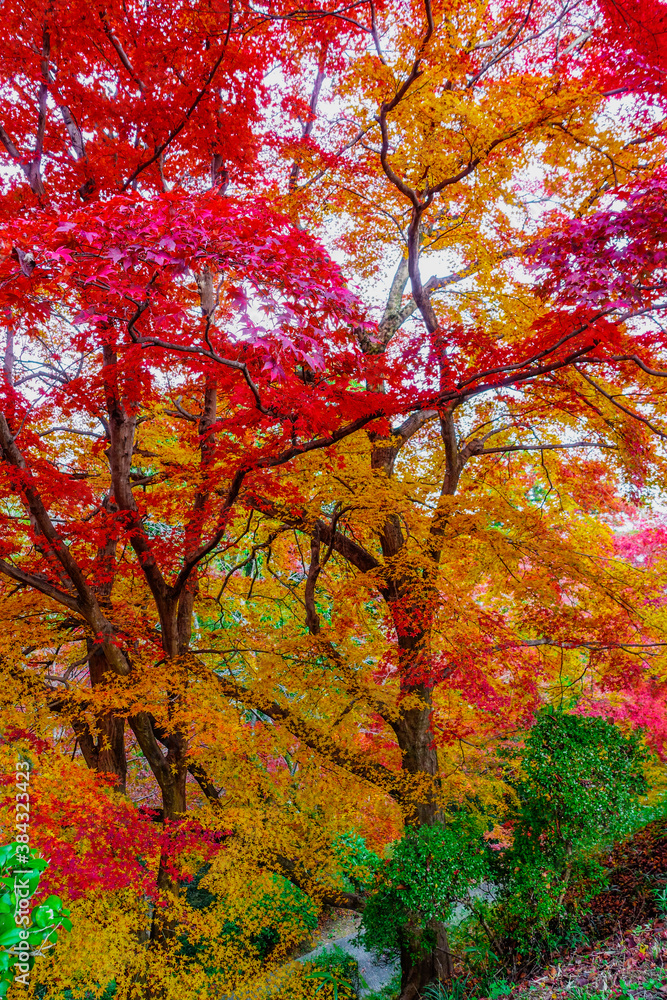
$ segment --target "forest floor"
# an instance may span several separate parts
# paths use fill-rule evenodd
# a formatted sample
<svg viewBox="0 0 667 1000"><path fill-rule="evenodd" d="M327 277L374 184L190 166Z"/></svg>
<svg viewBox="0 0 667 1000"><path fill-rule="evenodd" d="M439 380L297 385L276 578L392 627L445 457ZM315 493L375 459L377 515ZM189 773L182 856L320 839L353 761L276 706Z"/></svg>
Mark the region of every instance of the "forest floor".
<svg viewBox="0 0 667 1000"><path fill-rule="evenodd" d="M586 946L580 946L545 969L542 973L521 982L512 990L512 996L524 1000L566 1000L582 1000L606 995L647 1000L651 998L667 998L667 921L655 920L628 931L620 931L603 941Z"/></svg>
<svg viewBox="0 0 667 1000"><path fill-rule="evenodd" d="M515 984L506 983L499 977L493 995L501 1000L506 996L519 1000L605 1000L667 1000L667 920L654 920L627 931L618 931L605 940L582 946L562 955L539 973L524 978ZM396 973L397 964L380 962L355 942L360 917L345 911L334 911L317 931L314 946L298 960L307 960L335 945L358 960L360 973L368 986L360 992L362 997L367 997L387 987Z"/></svg>

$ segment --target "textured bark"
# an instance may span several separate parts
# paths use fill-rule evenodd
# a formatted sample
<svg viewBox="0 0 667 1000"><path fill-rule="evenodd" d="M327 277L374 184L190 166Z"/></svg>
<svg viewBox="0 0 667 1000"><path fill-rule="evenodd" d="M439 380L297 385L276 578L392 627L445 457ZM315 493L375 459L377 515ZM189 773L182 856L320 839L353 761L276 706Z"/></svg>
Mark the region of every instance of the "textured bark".
<svg viewBox="0 0 667 1000"><path fill-rule="evenodd" d="M174 820L181 818L186 811L186 779L188 771L187 762L187 742L184 735L178 731L165 735L162 741L167 749L166 755L160 747L152 726L150 716L146 713L138 713L130 718L128 722L151 769L161 789L165 819Z"/></svg>
<svg viewBox="0 0 667 1000"><path fill-rule="evenodd" d="M410 950L406 947L401 948L401 991L399 1000L419 1000L423 989L431 982L449 982L452 977L452 962L445 924L440 921L433 921L428 929L435 935L436 945L427 954L420 958L415 958Z"/></svg>
<svg viewBox="0 0 667 1000"><path fill-rule="evenodd" d="M96 712L93 733L85 723L74 721L74 727L81 750L88 767L100 773L108 773L116 776L120 790L126 792L127 762L125 750L125 719L111 710L106 712ZM89 656L89 671L92 688L98 690L113 680L113 675L102 652L89 640L88 644Z"/></svg>

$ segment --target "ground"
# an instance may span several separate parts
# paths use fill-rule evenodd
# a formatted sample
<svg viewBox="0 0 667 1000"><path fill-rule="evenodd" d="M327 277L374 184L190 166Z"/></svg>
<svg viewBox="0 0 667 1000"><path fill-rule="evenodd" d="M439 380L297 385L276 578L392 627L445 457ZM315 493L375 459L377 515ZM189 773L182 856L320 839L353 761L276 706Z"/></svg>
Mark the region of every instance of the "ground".
<svg viewBox="0 0 667 1000"><path fill-rule="evenodd" d="M617 932L607 939L592 946L578 947L575 952L563 956L541 974L523 981L512 993L518 1000L559 1000L564 997L577 1000L602 994L609 994L624 997L648 998L667 997L667 923L662 920L655 920L625 932Z"/></svg>
<svg viewBox="0 0 667 1000"><path fill-rule="evenodd" d="M628 931L618 931L605 940L588 946L579 946L573 951L562 955L537 975L523 978L517 985L506 984L500 976L491 991L494 1000L507 994L516 1000L600 1000L604 997L634 1000L667 1000L667 920L654 920ZM332 945L336 945L358 960L361 974L367 985L360 995L364 998L388 985L397 968L395 964L379 962L354 942L360 917L344 911L333 911L318 930L314 947L301 957L302 961L313 957ZM458 991L451 998L458 997Z"/></svg>

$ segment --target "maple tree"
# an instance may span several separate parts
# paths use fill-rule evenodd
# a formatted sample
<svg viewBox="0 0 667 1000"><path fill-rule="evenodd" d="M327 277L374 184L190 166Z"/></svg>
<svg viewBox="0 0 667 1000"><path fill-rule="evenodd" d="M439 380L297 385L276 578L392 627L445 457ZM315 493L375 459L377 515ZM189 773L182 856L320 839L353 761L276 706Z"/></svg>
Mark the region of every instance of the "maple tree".
<svg viewBox="0 0 667 1000"><path fill-rule="evenodd" d="M649 6L633 37L639 62L619 39L624 7L541 3L356 5L350 8L183 4L165 12L117 5L98 11L52 3L7 8L12 40L3 78L0 137L10 169L3 189L0 286L7 333L1 418L3 614L16 631L5 656L7 719L21 728L64 725L91 771L113 774L122 789L138 787L127 746L137 753L167 821L178 820L200 793L210 802L209 823L233 827L238 848L318 898L362 908L363 894L341 890L330 848L335 835L381 811L388 841L403 823L429 827L473 794L497 795L499 783L479 776L486 743L529 724L535 707L586 677L599 694L622 686L664 698L652 652L660 649L662 567L625 560L612 532L661 476L663 225L661 42L655 30L663 5ZM426 951L418 943L402 955L402 1000L452 972L445 923L434 916ZM177 890L163 844L154 843L160 891ZM156 907L152 941L173 939L173 924Z"/></svg>

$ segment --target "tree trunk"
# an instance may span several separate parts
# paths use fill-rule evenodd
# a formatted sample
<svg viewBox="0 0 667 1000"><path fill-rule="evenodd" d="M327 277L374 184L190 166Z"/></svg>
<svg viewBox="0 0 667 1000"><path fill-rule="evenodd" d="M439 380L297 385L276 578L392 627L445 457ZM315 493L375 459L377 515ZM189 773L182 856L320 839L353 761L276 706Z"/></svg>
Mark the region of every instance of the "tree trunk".
<svg viewBox="0 0 667 1000"><path fill-rule="evenodd" d="M125 719L110 711L95 713L94 727L92 729L83 720L74 720L73 725L81 751L88 767L96 772L113 774L117 779L119 791L126 792L127 764L125 745ZM89 672L92 690L99 690L115 676L109 667L105 656L101 649L96 649L90 639L88 643L89 661Z"/></svg>
<svg viewBox="0 0 667 1000"><path fill-rule="evenodd" d="M404 805L406 820L417 827L436 823L440 817L438 795L440 785L437 752L432 731L432 688L424 682L414 684L404 683L404 695L416 696L421 703L404 711L394 727L402 754L402 770L415 779L410 799ZM443 921L433 920L429 925L429 938L433 935L434 941L425 952L419 939L401 945L401 987L400 1000L418 1000L423 989L431 982L449 982L452 977L452 963L446 926ZM400 641L407 658L413 657L418 663L424 644L424 636Z"/></svg>
<svg viewBox="0 0 667 1000"><path fill-rule="evenodd" d="M442 921L432 921L428 928L435 936L435 945L423 957L416 957L406 945L401 948L401 991L399 1000L419 1000L423 989L430 983L437 982L449 982L452 977L452 964L447 935L446 926Z"/></svg>
<svg viewBox="0 0 667 1000"><path fill-rule="evenodd" d="M115 715L113 711L96 714L96 726L99 733L98 741L97 768L98 772L111 773L118 777L119 789L124 792L126 787L127 767L124 738L125 730L125 720ZM104 654L100 651L93 651L90 656L89 665L91 685L94 689L101 686L113 676L109 669Z"/></svg>

